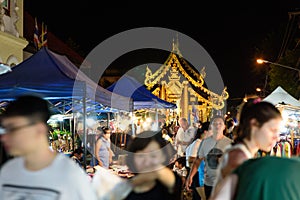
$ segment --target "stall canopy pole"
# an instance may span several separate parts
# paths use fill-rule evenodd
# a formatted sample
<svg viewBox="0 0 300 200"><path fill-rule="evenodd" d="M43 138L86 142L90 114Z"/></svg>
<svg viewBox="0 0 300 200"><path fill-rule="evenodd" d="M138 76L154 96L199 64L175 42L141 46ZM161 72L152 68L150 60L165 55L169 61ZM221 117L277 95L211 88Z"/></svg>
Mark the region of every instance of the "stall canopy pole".
<svg viewBox="0 0 300 200"><path fill-rule="evenodd" d="M73 129L71 130L72 132L72 151L76 150L75 149L75 136L76 132L75 128L76 126L75 113L74 112L72 113L73 119Z"/></svg>
<svg viewBox="0 0 300 200"><path fill-rule="evenodd" d="M107 127L110 128L109 121L110 123L110 112L107 112Z"/></svg>
<svg viewBox="0 0 300 200"><path fill-rule="evenodd" d="M84 150L84 169L86 169L87 163L87 158L86 160L87 154L87 138L86 121L86 86L84 82L83 89L83 134Z"/></svg>
<svg viewBox="0 0 300 200"><path fill-rule="evenodd" d="M132 132L132 136L135 137L136 136L135 132L136 132L135 128L134 119L134 112L132 112L134 111L130 112L131 116L131 120Z"/></svg>
<svg viewBox="0 0 300 200"><path fill-rule="evenodd" d="M156 112L155 116L156 126L156 131L160 130L159 129L159 125L158 120L159 120L158 116L158 112L157 103L156 105L155 112Z"/></svg>

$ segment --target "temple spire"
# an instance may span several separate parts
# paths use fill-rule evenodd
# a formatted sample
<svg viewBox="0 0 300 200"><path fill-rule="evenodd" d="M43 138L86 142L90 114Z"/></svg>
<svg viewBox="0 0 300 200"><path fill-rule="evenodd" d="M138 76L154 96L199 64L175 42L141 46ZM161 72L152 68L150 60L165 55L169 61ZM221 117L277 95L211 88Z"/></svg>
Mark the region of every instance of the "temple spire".
<svg viewBox="0 0 300 200"><path fill-rule="evenodd" d="M182 56L182 55L179 49L179 45L178 32L176 35L176 42L174 38L173 39L172 48L172 52L181 56Z"/></svg>

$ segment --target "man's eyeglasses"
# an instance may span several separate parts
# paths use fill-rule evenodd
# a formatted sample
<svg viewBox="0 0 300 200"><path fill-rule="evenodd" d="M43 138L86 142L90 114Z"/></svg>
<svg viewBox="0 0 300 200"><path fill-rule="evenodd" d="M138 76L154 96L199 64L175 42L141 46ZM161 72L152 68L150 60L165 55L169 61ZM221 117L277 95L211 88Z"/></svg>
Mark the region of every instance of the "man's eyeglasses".
<svg viewBox="0 0 300 200"><path fill-rule="evenodd" d="M5 134L15 132L19 130L33 125L37 123L35 122L31 122L29 123L24 125L13 127L6 128L4 127L0 127L0 134Z"/></svg>

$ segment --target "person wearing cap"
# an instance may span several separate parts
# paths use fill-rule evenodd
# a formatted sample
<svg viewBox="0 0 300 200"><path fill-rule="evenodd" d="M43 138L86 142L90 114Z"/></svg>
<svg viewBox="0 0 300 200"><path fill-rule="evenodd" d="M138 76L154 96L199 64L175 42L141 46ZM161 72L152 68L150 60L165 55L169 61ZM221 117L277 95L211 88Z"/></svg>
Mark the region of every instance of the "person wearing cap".
<svg viewBox="0 0 300 200"><path fill-rule="evenodd" d="M63 154L54 152L50 150L48 140L48 127L47 122L51 114L48 106L48 102L39 96L29 95L21 96L8 104L1 116L1 123L2 131L1 140L5 149L13 158L4 163L0 170L0 199L10 200L19 199L32 199L81 200L86 199L93 200L97 199L95 191L92 189L91 184L85 171L69 158Z"/></svg>

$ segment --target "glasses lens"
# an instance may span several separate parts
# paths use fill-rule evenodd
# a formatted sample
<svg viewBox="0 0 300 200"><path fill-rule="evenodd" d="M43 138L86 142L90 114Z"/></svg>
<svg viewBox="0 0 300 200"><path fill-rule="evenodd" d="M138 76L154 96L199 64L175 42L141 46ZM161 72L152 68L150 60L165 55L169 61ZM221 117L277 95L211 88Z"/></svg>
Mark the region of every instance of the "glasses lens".
<svg viewBox="0 0 300 200"><path fill-rule="evenodd" d="M4 128L0 127L0 135L3 134L7 133L6 132L6 130Z"/></svg>
<svg viewBox="0 0 300 200"><path fill-rule="evenodd" d="M37 123L34 122L33 122L20 126L8 128L0 127L0 134L4 134L17 131L19 130L33 125Z"/></svg>

